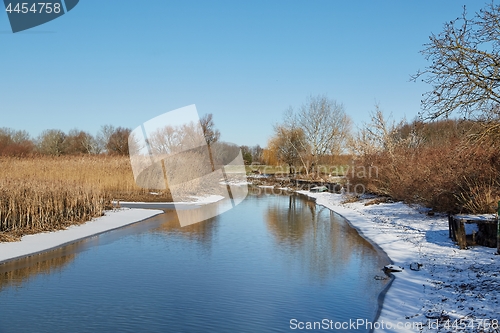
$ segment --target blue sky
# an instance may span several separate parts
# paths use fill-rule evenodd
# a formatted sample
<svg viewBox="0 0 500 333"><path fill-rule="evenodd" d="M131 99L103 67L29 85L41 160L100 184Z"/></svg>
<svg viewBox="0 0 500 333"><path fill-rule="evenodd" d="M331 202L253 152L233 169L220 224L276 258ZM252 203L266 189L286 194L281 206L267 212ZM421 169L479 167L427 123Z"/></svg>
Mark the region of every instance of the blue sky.
<svg viewBox="0 0 500 333"><path fill-rule="evenodd" d="M369 120L369 114L378 102L384 112L398 119L412 120L419 113L421 94L431 88L426 84L409 82L410 75L425 67L427 62L419 52L431 33L440 33L444 23L459 16L465 4L471 15L485 5L483 1L376 1L294 0L258 1L81 0L73 10L60 18L29 30L12 34L5 11L0 12L0 126L28 130L35 138L42 130L56 128L66 131L76 128L95 133L105 124L133 128L162 113L191 104L196 104L199 114L212 113L223 140L243 145L265 145L272 134L272 124L281 120L285 108L301 106L308 96L322 94L342 103L357 126Z"/></svg>

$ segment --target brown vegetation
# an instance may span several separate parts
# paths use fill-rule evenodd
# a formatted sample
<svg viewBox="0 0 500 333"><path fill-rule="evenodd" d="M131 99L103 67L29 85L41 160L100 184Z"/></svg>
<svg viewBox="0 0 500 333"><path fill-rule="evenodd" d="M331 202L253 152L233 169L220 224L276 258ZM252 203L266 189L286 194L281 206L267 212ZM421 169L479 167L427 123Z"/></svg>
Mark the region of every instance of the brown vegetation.
<svg viewBox="0 0 500 333"><path fill-rule="evenodd" d="M10 157L0 157L0 241L16 239L24 234L63 228L70 224L81 223L102 215L104 210L110 208L112 200L159 201L172 201L168 191L159 191L154 195L136 185L131 170L129 158L124 156L84 155L82 156L34 156L22 158Z"/></svg>
<svg viewBox="0 0 500 333"><path fill-rule="evenodd" d="M355 167L366 169L370 167L378 168L378 174L370 177L362 173L349 174L351 184L363 184L367 191L411 203L423 204L437 211L452 212L490 213L495 211L497 201L500 197L500 153L497 141L483 137L481 142L472 139L481 129L480 123L469 121L446 120L429 123L415 122L408 124L390 125L378 112L373 118L369 128L366 142L371 142L371 147L358 155Z"/></svg>

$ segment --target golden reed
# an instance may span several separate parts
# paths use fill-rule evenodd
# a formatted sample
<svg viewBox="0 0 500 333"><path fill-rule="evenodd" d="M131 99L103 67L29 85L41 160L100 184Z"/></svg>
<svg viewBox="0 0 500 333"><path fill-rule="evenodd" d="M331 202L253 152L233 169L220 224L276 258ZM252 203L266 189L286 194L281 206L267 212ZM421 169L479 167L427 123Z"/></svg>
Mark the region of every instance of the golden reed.
<svg viewBox="0 0 500 333"><path fill-rule="evenodd" d="M66 156L52 157L42 156L18 158L10 157L0 157L0 241L7 241L18 240L22 235L52 230L62 229L69 225L85 222L95 217L102 216L104 210L112 208L111 200L156 201L171 201L170 194L166 192L152 195L149 191L138 187L135 183L128 157L118 156L88 156Z"/></svg>

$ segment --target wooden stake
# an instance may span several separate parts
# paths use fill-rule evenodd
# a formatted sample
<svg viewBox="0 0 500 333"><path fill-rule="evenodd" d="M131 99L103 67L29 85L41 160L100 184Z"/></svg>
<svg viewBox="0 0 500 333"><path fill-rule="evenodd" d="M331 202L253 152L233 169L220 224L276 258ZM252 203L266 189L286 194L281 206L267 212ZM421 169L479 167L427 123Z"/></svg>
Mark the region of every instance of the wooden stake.
<svg viewBox="0 0 500 333"><path fill-rule="evenodd" d="M498 203L497 220L497 253L500 254L500 200Z"/></svg>

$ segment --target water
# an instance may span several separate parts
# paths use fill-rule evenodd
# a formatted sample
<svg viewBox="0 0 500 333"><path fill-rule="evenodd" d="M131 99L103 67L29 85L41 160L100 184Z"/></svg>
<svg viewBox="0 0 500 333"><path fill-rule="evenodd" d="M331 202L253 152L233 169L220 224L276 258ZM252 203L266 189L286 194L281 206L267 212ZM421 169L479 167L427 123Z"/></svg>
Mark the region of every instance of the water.
<svg viewBox="0 0 500 333"><path fill-rule="evenodd" d="M290 332L290 320L309 322L326 319L341 322L358 319L375 320L378 308L378 297L389 281L375 279L388 260L337 215L306 200L293 195L252 195L236 208L208 221L181 228L171 211L147 221L98 236L46 254L0 266L0 332Z"/></svg>

